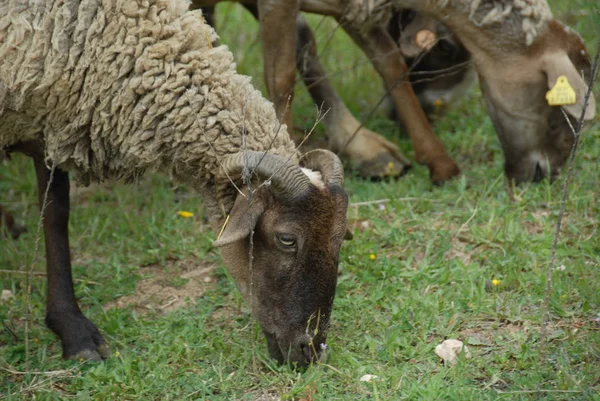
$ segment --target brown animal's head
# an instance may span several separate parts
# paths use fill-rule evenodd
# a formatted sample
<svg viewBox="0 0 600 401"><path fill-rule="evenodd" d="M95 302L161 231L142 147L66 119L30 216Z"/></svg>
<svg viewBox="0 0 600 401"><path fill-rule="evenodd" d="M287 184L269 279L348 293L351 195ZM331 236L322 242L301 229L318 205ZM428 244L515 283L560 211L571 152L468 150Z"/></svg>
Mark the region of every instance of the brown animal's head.
<svg viewBox="0 0 600 401"><path fill-rule="evenodd" d="M546 29L526 51L506 54L500 58L479 57L475 54L481 85L488 111L501 142L505 156L505 171L508 178L516 182L539 181L545 177L555 178L568 157L573 141L573 134L559 106L549 106L546 97L547 91L554 86L559 76L565 76L576 93L576 103L562 107L574 126L583 111L584 99L587 88L585 80L589 80L591 64L590 57L579 35L557 21L551 20ZM585 121L595 118L595 101L592 94L585 115Z"/></svg>
<svg viewBox="0 0 600 401"><path fill-rule="evenodd" d="M324 348L336 288L338 260L341 245L346 233L346 214L348 199L343 189L343 168L337 156L329 151L319 150L307 153L300 164L312 171L305 171L281 157L257 152L240 153L227 159L222 166L231 179L239 177L245 164L262 182L269 182L251 193L244 188L244 195L238 194L226 226L214 245L221 248L221 253L229 271L266 336L270 355L281 363L287 360L301 368L316 360ZM222 175L218 181L227 183L228 179Z"/></svg>
<svg viewBox="0 0 600 401"><path fill-rule="evenodd" d="M412 10L405 9L394 13L388 25L388 32L398 43L410 71L409 79L416 95L424 111L430 119L440 116L450 107L459 103L477 80L477 75L470 54L457 37L453 35L447 27L433 18L416 12ZM435 41L424 46L419 40L419 35L424 32L430 32ZM397 120L396 116L391 113L391 118Z"/></svg>

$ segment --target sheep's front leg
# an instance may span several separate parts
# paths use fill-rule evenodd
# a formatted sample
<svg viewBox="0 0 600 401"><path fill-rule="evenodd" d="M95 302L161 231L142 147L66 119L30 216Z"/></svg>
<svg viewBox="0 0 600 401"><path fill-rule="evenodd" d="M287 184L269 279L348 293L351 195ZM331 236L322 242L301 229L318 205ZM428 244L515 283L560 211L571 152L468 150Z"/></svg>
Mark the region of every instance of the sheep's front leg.
<svg viewBox="0 0 600 401"><path fill-rule="evenodd" d="M369 58L378 72L382 77L397 106L398 112L407 130L414 149L417 162L428 166L432 182L437 185L459 174L460 170L454 160L449 156L440 140L435 134L414 93L408 78L408 68L401 56L399 48L386 30L380 27L375 27L366 32L358 32L346 27L347 31L353 39L362 49Z"/></svg>
<svg viewBox="0 0 600 401"><path fill-rule="evenodd" d="M298 70L314 101L325 113L324 122L326 126L331 149L339 153L352 163L356 165L361 175L368 178L375 178L402 175L410 166L410 162L401 153L395 145L376 133L362 126L351 113L336 93L319 61L316 49L316 44L312 30L302 15L297 16L297 50Z"/></svg>
<svg viewBox="0 0 600 401"><path fill-rule="evenodd" d="M291 108L294 90L296 61L295 56L295 48L296 32L295 28L296 18L299 11L299 0L258 0L258 10L260 25L260 35L263 46L264 73L270 100L274 103L278 118L287 125L288 133L292 134L292 117Z"/></svg>
<svg viewBox="0 0 600 401"><path fill-rule="evenodd" d="M40 206L42 213L45 240L47 271L47 299L46 324L61 339L64 359L85 359L100 360L109 356L109 348L94 324L89 321L82 313L78 306L74 293L71 268L68 234L68 223L70 203L69 196L69 178L67 173L55 168L52 174L40 156L35 156L34 162L37 178Z"/></svg>

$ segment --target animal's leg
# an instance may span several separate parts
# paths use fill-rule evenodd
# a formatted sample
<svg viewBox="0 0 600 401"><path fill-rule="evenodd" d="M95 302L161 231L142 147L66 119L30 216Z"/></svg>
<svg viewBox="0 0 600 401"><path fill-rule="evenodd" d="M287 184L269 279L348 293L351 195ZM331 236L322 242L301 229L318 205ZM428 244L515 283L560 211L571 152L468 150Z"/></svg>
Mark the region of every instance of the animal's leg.
<svg viewBox="0 0 600 401"><path fill-rule="evenodd" d="M407 130L414 149L417 162L428 166L432 182L437 185L459 174L460 170L454 160L449 156L441 142L434 132L414 93L408 78L408 69L400 54L399 48L384 28L380 27L375 27L364 33L360 33L347 28L346 29L355 42L359 45L371 61L378 72L382 77L397 106L398 112Z"/></svg>
<svg viewBox="0 0 600 401"><path fill-rule="evenodd" d="M96 327L82 313L77 304L74 292L72 278L68 234L68 223L70 203L69 198L69 181L68 174L56 168L53 173L47 168L42 157L36 156L34 160L38 186L40 207L43 213L43 223L45 239L48 287L47 285L47 298L46 325L61 338L64 359L86 359L98 360L109 356L109 348ZM44 198L47 189L47 199Z"/></svg>
<svg viewBox="0 0 600 401"><path fill-rule="evenodd" d="M295 53L296 29L295 31L296 16L299 11L298 0L258 0L258 8L260 27L260 35L263 46L264 72L268 91L272 102L274 103L278 118L287 125L288 132L292 133L292 116L291 109L295 80L295 68L296 64Z"/></svg>
<svg viewBox="0 0 600 401"><path fill-rule="evenodd" d="M324 118L332 150L340 153L357 166L362 176L369 177L396 176L403 174L410 166L410 162L403 156L395 145L381 136L361 125L350 112L332 87L318 59L313 32L302 15L298 15L296 22L298 35L297 50L298 69L315 103L327 113Z"/></svg>

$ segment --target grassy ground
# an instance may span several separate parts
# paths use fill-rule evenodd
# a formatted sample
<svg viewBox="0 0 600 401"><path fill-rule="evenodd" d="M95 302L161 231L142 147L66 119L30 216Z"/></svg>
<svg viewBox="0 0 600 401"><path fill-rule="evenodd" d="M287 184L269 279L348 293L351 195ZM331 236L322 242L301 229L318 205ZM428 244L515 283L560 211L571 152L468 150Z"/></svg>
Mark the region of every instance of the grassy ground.
<svg viewBox="0 0 600 401"><path fill-rule="evenodd" d="M476 91L465 103L438 123L435 129L463 169L463 176L439 188L431 187L425 167L417 166L399 181L373 183L350 177L346 187L353 203L383 199L393 200L349 207L349 215L356 237L342 248L339 283L329 343L331 351L327 363L298 372L274 365L268 358L265 343L211 245L212 235L204 223L199 199L160 175L147 177L136 187L118 184L72 189L71 242L77 295L86 314L98 325L112 346L114 356L100 365L61 361L59 342L43 325L45 278L31 278L31 319L26 327L27 305L24 276L0 273L0 288L11 290L15 297L0 304L0 396L9 399L89 399L306 400L600 400L600 286L599 193L600 123L585 133L575 168L553 282L548 347L540 358L540 325L546 273L559 206L561 183L517 187L515 201L510 200L505 189L501 149ZM0 199L30 230L18 242L0 238L0 269L44 271L43 249L35 242L38 219L34 173L29 160L15 155L13 162L0 165ZM341 95L362 121L382 94L380 80L339 29L323 58ZM254 82L261 87L260 47L256 40L256 25L237 5L220 8L219 24L223 39L234 51L241 71L254 76ZM555 10L581 32L592 50L595 46L600 22L592 1L564 1L554 3ZM434 353L435 346L448 337L467 342L473 357L446 367ZM316 115L303 87L299 85L295 113L297 127L311 127ZM399 136L396 128L379 112L366 124L394 140L411 157L408 140ZM335 26L330 20L320 24L316 35L325 42ZM194 216L185 220L177 215L178 210L192 211ZM370 382L358 381L365 373L379 376ZM26 336L30 350L26 360Z"/></svg>

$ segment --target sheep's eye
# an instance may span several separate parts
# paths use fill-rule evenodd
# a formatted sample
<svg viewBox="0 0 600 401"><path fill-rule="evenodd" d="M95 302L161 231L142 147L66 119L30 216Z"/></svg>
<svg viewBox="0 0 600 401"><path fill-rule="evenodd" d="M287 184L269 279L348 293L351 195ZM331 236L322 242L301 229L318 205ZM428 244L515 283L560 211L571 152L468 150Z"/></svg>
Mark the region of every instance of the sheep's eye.
<svg viewBox="0 0 600 401"><path fill-rule="evenodd" d="M296 238L295 236L291 234L287 234L283 233L284 234L277 234L276 239L277 237L277 240L283 247L288 248L292 248L296 246Z"/></svg>

